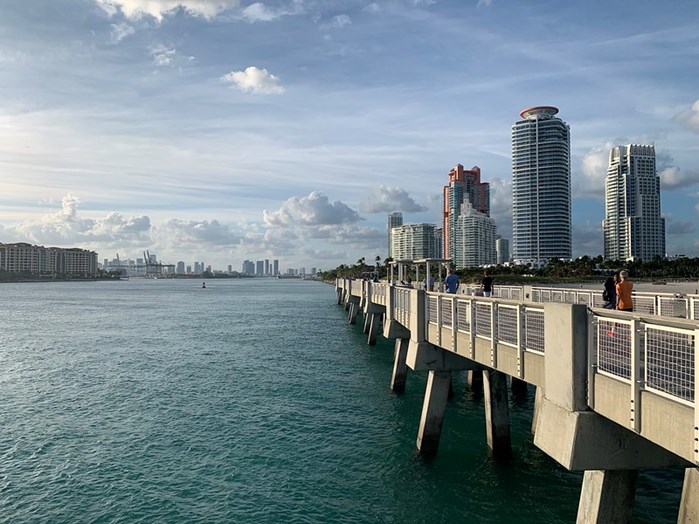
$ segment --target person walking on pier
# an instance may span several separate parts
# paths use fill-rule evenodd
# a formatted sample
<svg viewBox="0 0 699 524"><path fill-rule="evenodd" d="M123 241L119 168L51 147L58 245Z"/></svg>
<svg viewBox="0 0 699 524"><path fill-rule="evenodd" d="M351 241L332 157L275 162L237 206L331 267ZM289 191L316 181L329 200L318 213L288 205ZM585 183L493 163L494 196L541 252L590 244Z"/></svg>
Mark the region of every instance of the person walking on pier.
<svg viewBox="0 0 699 524"><path fill-rule="evenodd" d="M453 269L449 269L449 274L445 280L446 292L448 293L455 294L459 288L460 282L458 276L455 274Z"/></svg>
<svg viewBox="0 0 699 524"><path fill-rule="evenodd" d="M481 284L481 288L483 292L483 297L491 297L493 290L493 278L488 275L487 271L483 273L483 278Z"/></svg>
<svg viewBox="0 0 699 524"><path fill-rule="evenodd" d="M622 270L619 275L620 277L620 282L616 284L616 310L623 311L632 312L633 310L632 292L633 288L633 284L628 279L628 273L626 270Z"/></svg>
<svg viewBox="0 0 699 524"><path fill-rule="evenodd" d="M617 297L616 290L616 286L619 281L619 272L615 272L607 278L604 283L604 287L603 298L604 302L603 307L609 309L616 309Z"/></svg>

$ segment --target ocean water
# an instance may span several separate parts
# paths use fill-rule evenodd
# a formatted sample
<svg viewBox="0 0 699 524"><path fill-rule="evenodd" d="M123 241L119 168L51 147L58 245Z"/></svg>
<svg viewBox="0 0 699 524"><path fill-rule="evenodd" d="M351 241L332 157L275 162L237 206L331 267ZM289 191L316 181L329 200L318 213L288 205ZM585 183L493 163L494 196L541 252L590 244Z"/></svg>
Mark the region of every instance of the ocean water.
<svg viewBox="0 0 699 524"><path fill-rule="evenodd" d="M376 347L367 346L360 325L350 326L331 286L306 280L209 280L205 290L197 280L134 280L121 282L0 284L0 522L185 523L231 522L236 523L541 523L574 522L582 476L565 470L533 446L530 431L533 390L528 398L512 400L513 459L505 464L492 459L485 444L483 401L467 392L462 374L454 377L455 396L447 408L438 457L426 461L414 451L426 374L409 372L405 395L396 395L389 390L394 345L381 337ZM675 522L683 472L657 471L641 474L632 520L639 523Z"/></svg>

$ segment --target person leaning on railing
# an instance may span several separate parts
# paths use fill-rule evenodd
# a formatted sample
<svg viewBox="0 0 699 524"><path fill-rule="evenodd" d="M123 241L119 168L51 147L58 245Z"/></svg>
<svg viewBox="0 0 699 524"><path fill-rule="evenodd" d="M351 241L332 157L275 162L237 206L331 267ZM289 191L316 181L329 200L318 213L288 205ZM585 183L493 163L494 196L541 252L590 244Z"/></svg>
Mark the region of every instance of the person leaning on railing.
<svg viewBox="0 0 699 524"><path fill-rule="evenodd" d="M622 270L619 275L620 277L620 281L616 286L617 310L631 312L633 311L633 303L632 298L633 284L628 279L628 273L626 270Z"/></svg>

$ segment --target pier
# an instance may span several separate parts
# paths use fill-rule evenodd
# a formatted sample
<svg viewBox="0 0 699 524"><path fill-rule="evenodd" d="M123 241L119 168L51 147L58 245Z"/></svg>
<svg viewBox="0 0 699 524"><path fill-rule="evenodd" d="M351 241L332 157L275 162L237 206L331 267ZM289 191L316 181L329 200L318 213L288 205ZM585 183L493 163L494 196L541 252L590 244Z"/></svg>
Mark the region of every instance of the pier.
<svg viewBox="0 0 699 524"><path fill-rule="evenodd" d="M637 295L633 314L601 309L601 292L525 287L501 287L494 298L475 297L466 286L459 295L414 288L397 282L338 279L336 283L337 303L345 307L350 324L361 320L369 344L375 344L378 334L395 341L394 362L390 385L397 394L405 389L408 370L429 372L416 444L424 456L437 453L453 373L467 370L474 384L482 376L488 446L497 457L511 454L508 394L529 384L536 388L532 428L536 446L570 471L584 471L577 523L627 523L634 499L638 470L646 468L685 468L685 478L677 522L699 522L699 411L694 392L699 378L699 363L695 358L699 345L699 297ZM423 274L429 274L429 261Z"/></svg>

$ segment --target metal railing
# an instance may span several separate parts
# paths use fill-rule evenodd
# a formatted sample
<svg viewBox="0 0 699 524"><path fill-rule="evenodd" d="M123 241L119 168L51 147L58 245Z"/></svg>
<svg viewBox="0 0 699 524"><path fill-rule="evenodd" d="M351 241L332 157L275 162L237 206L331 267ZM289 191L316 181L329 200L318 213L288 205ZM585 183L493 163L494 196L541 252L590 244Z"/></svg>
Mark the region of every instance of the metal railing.
<svg viewBox="0 0 699 524"><path fill-rule="evenodd" d="M695 371L694 359L697 348L699 327L689 325L685 326L674 326L660 320L637 319L625 319L605 316L593 313L591 317L592 337L593 337L592 368L595 373L601 373L630 383L635 388L652 391L686 403L694 403Z"/></svg>
<svg viewBox="0 0 699 524"><path fill-rule="evenodd" d="M425 322L440 329L449 329L490 341L495 345L502 344L517 348L522 346L523 350L544 353L544 311L542 306L507 303L487 298L473 297L466 298L462 295L428 293L425 302Z"/></svg>

